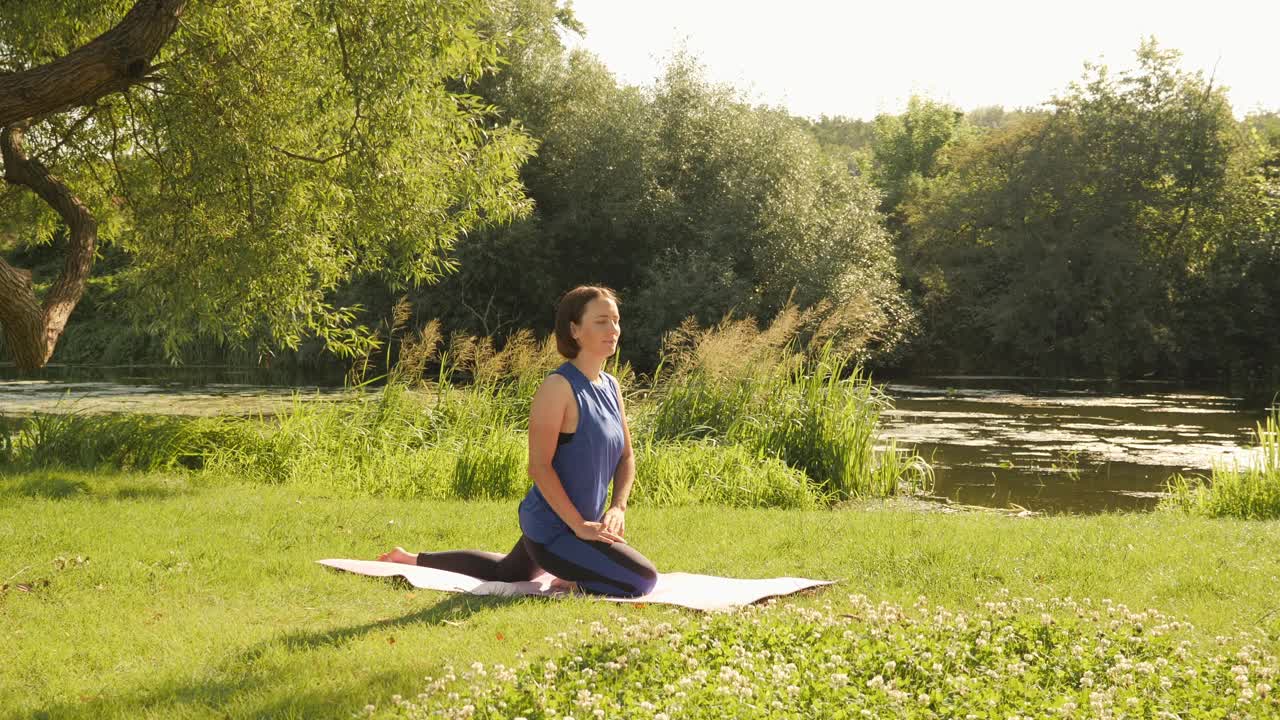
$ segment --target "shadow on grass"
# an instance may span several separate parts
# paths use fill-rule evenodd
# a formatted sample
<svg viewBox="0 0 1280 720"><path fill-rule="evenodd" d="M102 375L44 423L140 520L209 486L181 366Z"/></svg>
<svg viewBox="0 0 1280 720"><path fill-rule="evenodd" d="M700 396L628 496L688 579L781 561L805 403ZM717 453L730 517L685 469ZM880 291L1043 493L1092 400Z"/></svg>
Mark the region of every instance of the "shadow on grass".
<svg viewBox="0 0 1280 720"><path fill-rule="evenodd" d="M0 499L22 499L65 500L87 499L100 501L119 500L160 500L187 494L190 490L175 485L145 478L116 479L95 477L92 473L58 470L34 470L27 472L0 472Z"/></svg>
<svg viewBox="0 0 1280 720"><path fill-rule="evenodd" d="M369 702L399 692L409 695L417 692L422 678L418 669L369 669L368 674L340 686L324 677L309 678L306 671L283 673L283 682L273 682L280 675L258 665L260 660L284 650L293 666L308 666L307 652L340 646L368 635L415 625L435 626L463 621L475 614L510 604L536 602L540 599L452 594L434 605L396 617L325 630L289 632L266 639L228 657L195 678L172 679L122 693L106 693L69 700L18 714L0 713L0 717L45 719L162 716L206 716L225 718L289 717L294 718L348 717ZM248 693L260 693L261 697L235 702ZM394 580L409 586L401 577Z"/></svg>

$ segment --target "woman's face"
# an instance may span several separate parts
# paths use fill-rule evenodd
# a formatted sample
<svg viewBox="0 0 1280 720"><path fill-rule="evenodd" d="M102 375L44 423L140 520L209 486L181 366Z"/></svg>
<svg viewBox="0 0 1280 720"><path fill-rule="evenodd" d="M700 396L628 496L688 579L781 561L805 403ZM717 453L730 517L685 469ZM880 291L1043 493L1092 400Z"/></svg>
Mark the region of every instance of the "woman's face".
<svg viewBox="0 0 1280 720"><path fill-rule="evenodd" d="M616 304L613 300L603 297L597 297L588 302L584 309L581 323L571 323L572 335L579 345L581 353L602 357L609 357L615 353L620 335L620 315Z"/></svg>

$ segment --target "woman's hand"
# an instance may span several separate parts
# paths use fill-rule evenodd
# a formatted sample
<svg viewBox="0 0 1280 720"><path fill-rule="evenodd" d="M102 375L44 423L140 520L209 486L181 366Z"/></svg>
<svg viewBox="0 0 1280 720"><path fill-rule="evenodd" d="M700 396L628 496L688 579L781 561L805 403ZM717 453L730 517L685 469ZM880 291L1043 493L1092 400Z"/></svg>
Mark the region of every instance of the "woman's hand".
<svg viewBox="0 0 1280 720"><path fill-rule="evenodd" d="M625 511L617 507L610 507L603 516L602 521L606 528L620 537L625 534Z"/></svg>
<svg viewBox="0 0 1280 720"><path fill-rule="evenodd" d="M576 536L585 541L603 542L608 544L612 544L616 542L624 542L622 537L618 534L609 529L602 523L597 522L585 521L573 530Z"/></svg>

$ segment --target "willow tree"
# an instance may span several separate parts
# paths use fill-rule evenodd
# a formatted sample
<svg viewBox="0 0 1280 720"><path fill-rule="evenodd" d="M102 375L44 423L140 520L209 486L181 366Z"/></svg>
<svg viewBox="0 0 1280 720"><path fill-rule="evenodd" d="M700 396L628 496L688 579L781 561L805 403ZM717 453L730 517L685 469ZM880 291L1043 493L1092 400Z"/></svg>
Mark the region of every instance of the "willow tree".
<svg viewBox="0 0 1280 720"><path fill-rule="evenodd" d="M0 203L0 248L53 242L66 254L62 271L48 283L0 259L0 319L8 352L20 369L45 365L89 277L98 247L113 244L130 260L123 277L131 318L163 340L172 355L198 334L233 344L251 338L294 347L304 335L320 336L336 352L359 352L373 340L351 325L352 311L325 304L325 293L353 274L383 274L393 286L430 282L451 269L449 250L460 233L527 213L530 205L517 176L534 143L519 127L497 122L495 109L467 90L499 64L510 35L485 30L494 27L490 4L479 0L109 0L0 2L0 121L6 191Z"/></svg>

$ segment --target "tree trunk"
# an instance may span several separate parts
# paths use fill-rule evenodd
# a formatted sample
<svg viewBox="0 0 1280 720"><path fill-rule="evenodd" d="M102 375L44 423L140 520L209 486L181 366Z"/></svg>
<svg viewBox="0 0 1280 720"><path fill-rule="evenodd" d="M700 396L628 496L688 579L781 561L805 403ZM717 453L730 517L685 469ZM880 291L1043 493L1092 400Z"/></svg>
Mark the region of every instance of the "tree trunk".
<svg viewBox="0 0 1280 720"><path fill-rule="evenodd" d="M63 182L26 154L22 144L23 133L32 121L74 107L86 105L147 78L153 58L176 29L187 0L138 0L118 25L68 55L39 67L0 76L0 146L6 182L27 186L58 212L70 231L70 239L61 273L41 303L35 295L30 272L12 266L0 258L0 324L8 350L20 371L27 372L47 364L70 315L83 293L95 257L97 224L91 213Z"/></svg>
<svg viewBox="0 0 1280 720"><path fill-rule="evenodd" d="M0 131L0 154L4 160L6 182L27 186L58 212L69 231L69 241L62 270L40 304L35 296L30 272L16 268L0 259L0 323L3 327L6 344L20 371L28 371L44 366L48 361L73 309L82 297L96 252L97 224L91 213L60 179L50 173L41 163L28 157L22 145L23 126L12 126Z"/></svg>
<svg viewBox="0 0 1280 720"><path fill-rule="evenodd" d="M144 78L150 69L152 59L175 30L187 0L138 0L119 24L75 51L50 63L20 72L0 76L0 126L39 118L75 107L89 104L106 95L120 91Z"/></svg>

